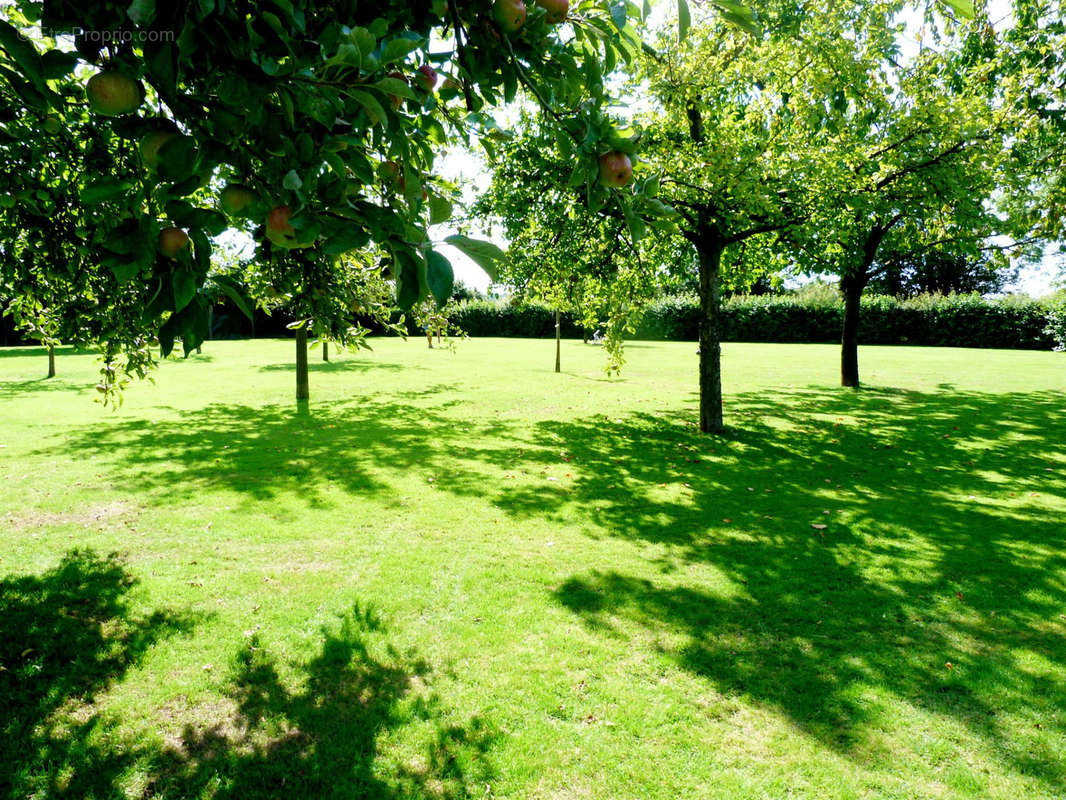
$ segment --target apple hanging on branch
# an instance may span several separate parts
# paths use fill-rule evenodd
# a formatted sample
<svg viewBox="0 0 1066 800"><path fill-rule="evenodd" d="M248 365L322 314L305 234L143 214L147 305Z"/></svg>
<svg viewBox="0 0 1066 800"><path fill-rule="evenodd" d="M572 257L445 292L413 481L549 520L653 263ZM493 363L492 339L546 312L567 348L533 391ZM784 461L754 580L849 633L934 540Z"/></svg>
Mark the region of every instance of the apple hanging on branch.
<svg viewBox="0 0 1066 800"><path fill-rule="evenodd" d="M142 161L145 166L154 171L158 168L160 158L159 154L164 145L178 134L175 125L173 129L165 128L148 133L139 140L138 146Z"/></svg>
<svg viewBox="0 0 1066 800"><path fill-rule="evenodd" d="M168 227L161 231L158 238L158 249L161 254L167 258L175 260L183 249L189 245L190 239L189 235L183 230L173 227Z"/></svg>
<svg viewBox="0 0 1066 800"><path fill-rule="evenodd" d="M627 154L619 151L612 151L601 156L599 160L599 174L601 182L605 185L612 188L623 188L632 180L633 170L631 159Z"/></svg>
<svg viewBox="0 0 1066 800"><path fill-rule="evenodd" d="M433 92L438 81L438 74L434 68L428 64L424 64L418 68L415 79L419 86L424 90L429 93Z"/></svg>
<svg viewBox="0 0 1066 800"><path fill-rule="evenodd" d="M569 12L570 5L569 0L536 0L536 5L542 8L546 11L546 21L550 24L560 24L566 20Z"/></svg>
<svg viewBox="0 0 1066 800"><path fill-rule="evenodd" d="M119 116L132 113L142 105L146 93L140 83L115 70L108 69L98 73L90 78L85 89L92 112L105 116Z"/></svg>
<svg viewBox="0 0 1066 800"><path fill-rule="evenodd" d="M253 190L242 184L228 184L222 191L220 195L220 204L223 212L232 217L239 217L246 216L246 212L252 204L256 202L258 198Z"/></svg>
<svg viewBox="0 0 1066 800"><path fill-rule="evenodd" d="M527 15L527 10L523 0L496 0L493 6L493 16L501 31L508 34L516 33L524 26Z"/></svg>

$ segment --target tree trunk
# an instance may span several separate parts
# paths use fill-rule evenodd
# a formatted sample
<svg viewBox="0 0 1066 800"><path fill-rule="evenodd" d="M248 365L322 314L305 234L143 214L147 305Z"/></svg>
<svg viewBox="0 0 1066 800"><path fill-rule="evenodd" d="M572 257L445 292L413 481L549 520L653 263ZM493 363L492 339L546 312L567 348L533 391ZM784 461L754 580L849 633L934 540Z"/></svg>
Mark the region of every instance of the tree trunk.
<svg viewBox="0 0 1066 800"><path fill-rule="evenodd" d="M561 335L560 312L556 309L555 314L556 353L555 372L557 373L561 373Z"/></svg>
<svg viewBox="0 0 1066 800"><path fill-rule="evenodd" d="M302 328L296 330L296 401L305 401L309 399L308 357L306 329Z"/></svg>
<svg viewBox="0 0 1066 800"><path fill-rule="evenodd" d="M724 244L715 238L703 239L697 246L699 261L700 297L701 302L699 379L700 391L700 430L705 433L720 433L724 431L722 391L721 386L721 343L720 272L720 267Z"/></svg>
<svg viewBox="0 0 1066 800"><path fill-rule="evenodd" d="M54 346L48 346L48 371L47 378L54 378L56 375L55 352Z"/></svg>
<svg viewBox="0 0 1066 800"><path fill-rule="evenodd" d="M844 296L844 313L842 339L841 364L841 386L850 387L858 388L860 384L857 353L862 287L860 282L846 279L841 281L841 289Z"/></svg>
<svg viewBox="0 0 1066 800"><path fill-rule="evenodd" d="M322 351L322 360L325 362L329 362L329 347L328 342L324 341Z"/></svg>

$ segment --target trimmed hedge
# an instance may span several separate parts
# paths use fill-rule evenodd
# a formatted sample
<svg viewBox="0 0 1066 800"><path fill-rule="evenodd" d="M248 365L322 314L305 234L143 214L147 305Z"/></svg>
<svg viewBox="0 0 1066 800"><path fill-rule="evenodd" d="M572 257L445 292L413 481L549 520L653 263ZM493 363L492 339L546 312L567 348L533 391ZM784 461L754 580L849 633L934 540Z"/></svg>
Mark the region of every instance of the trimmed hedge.
<svg viewBox="0 0 1066 800"><path fill-rule="evenodd" d="M1016 296L990 300L977 295L925 296L905 300L873 295L863 299L859 338L861 343L1029 349L1052 349L1057 345L1053 331L1066 325L1066 310L1046 302ZM735 296L723 302L723 341L829 343L840 340L843 306L835 297L789 295ZM451 319L470 336L549 337L554 335L554 312L547 307L531 304L512 306L506 301L475 301L461 304ZM695 296L671 296L656 301L647 310L632 339L697 341L701 309ZM563 314L563 335L569 338L580 337L582 332L569 315Z"/></svg>

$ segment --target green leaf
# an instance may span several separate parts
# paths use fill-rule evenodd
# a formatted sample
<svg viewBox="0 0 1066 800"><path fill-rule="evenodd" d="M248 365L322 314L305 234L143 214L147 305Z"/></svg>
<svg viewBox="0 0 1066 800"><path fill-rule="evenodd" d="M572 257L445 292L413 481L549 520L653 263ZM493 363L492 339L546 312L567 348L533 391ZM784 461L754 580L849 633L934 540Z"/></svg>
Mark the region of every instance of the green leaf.
<svg viewBox="0 0 1066 800"><path fill-rule="evenodd" d="M133 22L140 26L147 26L152 22L156 15L156 0L134 0L127 9L127 14Z"/></svg>
<svg viewBox="0 0 1066 800"><path fill-rule="evenodd" d="M752 34L759 34L759 28L755 21L754 13L749 6L729 0L715 0L715 5L720 11L721 16L730 23Z"/></svg>
<svg viewBox="0 0 1066 800"><path fill-rule="evenodd" d="M390 41L385 45L381 59L381 63L385 64L405 58L410 53L420 46L421 41L404 38L398 38Z"/></svg>
<svg viewBox="0 0 1066 800"><path fill-rule="evenodd" d="M159 161L157 169L160 176L170 181L182 181L189 177L195 170L197 155L196 141L190 136L180 135L170 139L159 149Z"/></svg>
<svg viewBox="0 0 1066 800"><path fill-rule="evenodd" d="M414 207L421 202L422 196L422 182L421 177L416 169L408 163L406 161L403 166L404 182L404 193L405 199L409 206Z"/></svg>
<svg viewBox="0 0 1066 800"><path fill-rule="evenodd" d="M291 191L296 191L303 187L303 182L298 173L294 170L290 170L285 176L283 180L283 187Z"/></svg>
<svg viewBox="0 0 1066 800"><path fill-rule="evenodd" d="M366 246L370 239L370 235L364 227L355 223L351 223L330 235L324 247L324 254L331 256L336 256Z"/></svg>
<svg viewBox="0 0 1066 800"><path fill-rule="evenodd" d="M430 220L430 224L439 224L450 219L453 212L453 204L448 198L433 194L429 198Z"/></svg>
<svg viewBox="0 0 1066 800"><path fill-rule="evenodd" d="M197 286L196 279L192 272L185 270L179 270L173 274L173 285L175 308L176 311L181 311L184 307L188 305L196 294Z"/></svg>
<svg viewBox="0 0 1066 800"><path fill-rule="evenodd" d="M41 90L45 89L41 60L39 53L33 46L23 39L19 30L6 21L0 18L0 47L6 50L19 67L24 75Z"/></svg>
<svg viewBox="0 0 1066 800"><path fill-rule="evenodd" d="M454 270L449 260L435 250L430 250L427 256L427 283L432 294L436 300L438 309L443 307L451 297L454 287Z"/></svg>
<svg viewBox="0 0 1066 800"><path fill-rule="evenodd" d="M407 82L393 77L386 77L373 84L373 87L389 94L413 100L417 99L415 93Z"/></svg>
<svg viewBox="0 0 1066 800"><path fill-rule="evenodd" d="M496 245L486 241L472 239L459 234L447 237L444 241L457 249L473 261L488 274L493 281L498 280L498 272L497 267L498 263L506 258L506 253Z"/></svg>
<svg viewBox="0 0 1066 800"><path fill-rule="evenodd" d="M366 111L374 124L383 124L387 118L386 112L380 102L372 95L368 92L359 90L348 91L349 96L363 107Z"/></svg>
<svg viewBox="0 0 1066 800"><path fill-rule="evenodd" d="M687 36L691 23L691 15L689 6L687 0L678 0L678 40L683 41Z"/></svg>
<svg viewBox="0 0 1066 800"><path fill-rule="evenodd" d="M407 311L418 301L419 295L418 265L413 257L404 251L397 251L395 254L396 264L394 268L396 272L396 282L397 304L401 310Z"/></svg>
<svg viewBox="0 0 1066 800"><path fill-rule="evenodd" d="M110 201L126 194L131 186L130 182L111 177L102 177L88 184L81 190L80 195L82 202L89 205Z"/></svg>
<svg viewBox="0 0 1066 800"><path fill-rule="evenodd" d="M42 70L47 79L58 79L69 75L74 69L78 62L77 56L73 53L68 53L57 50L48 50L41 58Z"/></svg>
<svg viewBox="0 0 1066 800"><path fill-rule="evenodd" d="M972 20L975 18L975 6L973 0L943 0L943 2L954 10L958 14L965 19Z"/></svg>
<svg viewBox="0 0 1066 800"><path fill-rule="evenodd" d="M172 315L159 329L158 336L161 348L162 356L164 358L168 357L173 350L174 343L178 330L178 321L175 315Z"/></svg>
<svg viewBox="0 0 1066 800"><path fill-rule="evenodd" d="M249 320L253 320L253 314L252 307L240 284L231 277L223 275L216 275L211 278L220 289L237 307Z"/></svg>

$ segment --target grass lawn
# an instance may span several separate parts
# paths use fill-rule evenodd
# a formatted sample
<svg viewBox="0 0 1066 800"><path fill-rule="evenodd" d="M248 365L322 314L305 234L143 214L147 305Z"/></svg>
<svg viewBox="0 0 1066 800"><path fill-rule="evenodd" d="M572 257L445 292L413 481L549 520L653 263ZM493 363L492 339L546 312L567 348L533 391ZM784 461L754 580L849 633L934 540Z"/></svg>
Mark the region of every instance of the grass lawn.
<svg viewBox="0 0 1066 800"><path fill-rule="evenodd" d="M696 345L635 343L622 379L605 379L599 349L567 341L561 375L553 374L553 342L481 339L430 352L418 339L376 341L375 351L312 364L310 413L294 410L291 342L208 343L202 356L164 363L152 383L134 385L117 413L94 406L95 358L60 352L58 380L46 381L43 351L0 350L0 797L5 798L752 798L1061 798L1066 795L1066 353L864 347L859 360L869 387L858 393L836 388L838 349L829 346L727 345L724 353L730 435L704 438L694 430Z"/></svg>

